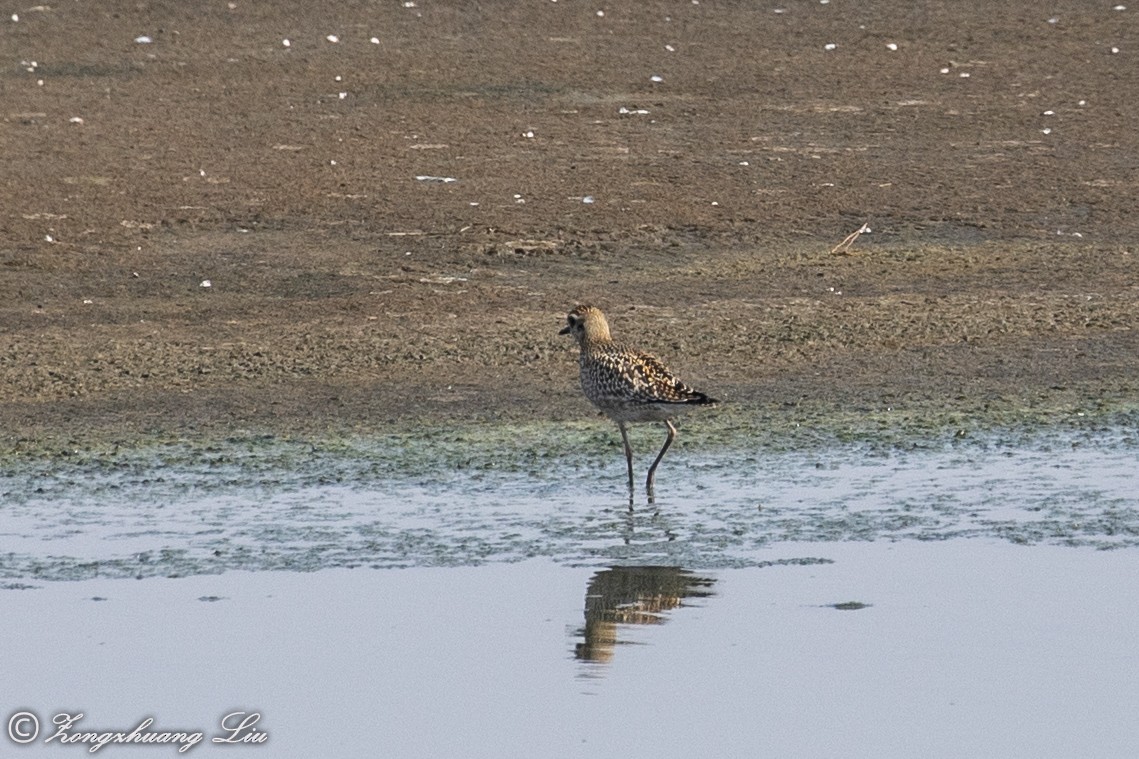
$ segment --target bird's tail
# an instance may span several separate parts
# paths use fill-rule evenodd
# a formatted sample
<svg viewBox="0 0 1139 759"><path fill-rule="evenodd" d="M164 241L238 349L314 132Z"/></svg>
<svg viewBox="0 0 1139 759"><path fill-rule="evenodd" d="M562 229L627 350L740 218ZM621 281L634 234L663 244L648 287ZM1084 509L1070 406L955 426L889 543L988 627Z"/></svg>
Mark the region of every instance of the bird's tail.
<svg viewBox="0 0 1139 759"><path fill-rule="evenodd" d="M687 398L681 402L689 405L710 406L718 405L720 401L716 399L712 398L701 392L695 391L691 391L688 398Z"/></svg>

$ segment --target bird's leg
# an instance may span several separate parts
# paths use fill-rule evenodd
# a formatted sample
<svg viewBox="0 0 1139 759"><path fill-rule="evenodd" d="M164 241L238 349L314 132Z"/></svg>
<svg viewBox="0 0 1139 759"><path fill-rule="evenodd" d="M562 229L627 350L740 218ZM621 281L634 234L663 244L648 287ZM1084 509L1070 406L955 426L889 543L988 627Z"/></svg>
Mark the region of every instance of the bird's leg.
<svg viewBox="0 0 1139 759"><path fill-rule="evenodd" d="M651 494L654 487L656 469L666 452L673 442L678 432L669 419L664 420L668 430L667 436L665 442L653 463L648 470L647 486L647 491Z"/></svg>
<svg viewBox="0 0 1139 759"><path fill-rule="evenodd" d="M632 493L634 487L633 470L633 452L628 437L626 423L619 421L617 423L621 433L623 441L625 455L627 464L628 478L630 493Z"/></svg>

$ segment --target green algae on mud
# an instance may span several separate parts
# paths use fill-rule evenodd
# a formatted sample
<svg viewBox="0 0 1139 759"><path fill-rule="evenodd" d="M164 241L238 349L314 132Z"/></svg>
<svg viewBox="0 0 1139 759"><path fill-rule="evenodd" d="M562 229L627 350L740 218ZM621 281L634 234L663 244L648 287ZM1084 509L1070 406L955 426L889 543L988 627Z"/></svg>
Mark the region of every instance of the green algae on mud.
<svg viewBox="0 0 1139 759"><path fill-rule="evenodd" d="M843 542L982 540L1106 549L1139 548L1139 502L1135 497L1135 440L1124 435L1087 440L1060 433L1030 449L974 439L941 449L878 450L859 445L808 451L680 455L660 478L656 500L625 492L621 457L580 469L560 464L541 472L471 468L423 478L378 479L367 459L318 461L311 470L265 478L263 469L241 473L220 464L152 477L97 475L45 487L4 501L4 551L0 553L0 579L17 582L191 575L243 571L464 566L545 558L570 566L672 566L707 569L829 562L827 545Z"/></svg>
<svg viewBox="0 0 1139 759"><path fill-rule="evenodd" d="M130 441L19 441L0 456L1 507L10 526L0 576L14 581L188 575L236 570L310 571L330 567L388 567L461 565L549 556L568 563L671 563L688 566L757 566L769 560L763 549L780 542L813 543L841 540L994 538L1020 544L1055 543L1112 548L1139 543L1139 518L1132 504L1118 497L1042 495L1031 520L1020 515L961 518L960 509L926 505L903 488L879 495L892 503L876 503L866 483L832 492L819 484L853 461L881 465L900 455L952 454L984 461L1024 451L1133 451L1139 444L1139 411L1121 404L1109 409L1090 404L1021 404L993 401L972 410L963 405L875 409L839 409L820 403L748 408L733 404L682 420L680 438L661 468L658 504L634 513L623 491L623 462L616 428L601 417L570 422L434 424L380 435L298 436L245 433L219 437L134 439ZM638 425L631 435L642 469L663 437L658 425ZM99 548L64 549L71 540L93 541ZM796 489L821 488L819 496L795 496Z"/></svg>
<svg viewBox="0 0 1139 759"><path fill-rule="evenodd" d="M0 452L0 490L6 498L47 497L84 492L108 494L134 487L170 492L286 488L320 484L359 485L382 481L446 480L451 473L496 472L542 477L558 469L583 470L607 466L620 455L620 438L612 424L600 418L570 422L434 424L380 435L315 435L311 437L242 433L219 437L140 437L130 440L63 438L17 439ZM943 448L967 441L992 447L1038 446L1063 439L1063 445L1096 444L1134 445L1139 438L1139 405L1123 403L1105 407L1097 403L1041 403L1036 406L996 399L972 408L961 405L896 408L837 409L823 404L802 403L794 407L742 408L731 404L681 420L678 441L661 468L683 456L756 456L792 452L811 453L851 447L867 452ZM635 425L630 435L639 460L656 449L662 436L659 425Z"/></svg>

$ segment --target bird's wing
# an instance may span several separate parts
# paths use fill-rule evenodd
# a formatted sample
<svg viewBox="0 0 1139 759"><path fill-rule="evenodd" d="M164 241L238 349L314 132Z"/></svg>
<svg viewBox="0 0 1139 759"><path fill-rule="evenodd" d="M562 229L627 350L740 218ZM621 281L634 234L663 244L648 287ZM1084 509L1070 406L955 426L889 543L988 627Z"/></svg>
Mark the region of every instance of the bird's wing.
<svg viewBox="0 0 1139 759"><path fill-rule="evenodd" d="M684 383L659 359L652 354L630 351L630 361L622 362L620 368L623 380L628 384L637 400L644 402L671 403L688 403L703 397L701 393L695 391Z"/></svg>

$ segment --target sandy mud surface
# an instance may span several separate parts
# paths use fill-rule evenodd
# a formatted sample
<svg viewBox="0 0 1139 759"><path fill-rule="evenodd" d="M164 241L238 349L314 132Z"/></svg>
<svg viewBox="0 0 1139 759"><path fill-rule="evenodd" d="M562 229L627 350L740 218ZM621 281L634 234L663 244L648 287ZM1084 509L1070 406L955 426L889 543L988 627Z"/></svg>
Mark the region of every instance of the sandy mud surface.
<svg viewBox="0 0 1139 759"><path fill-rule="evenodd" d="M875 3L565 2L263 4L63 3L24 9L0 22L0 140L5 154L0 203L0 435L4 449L241 434L364 435L438 423L563 421L592 417L577 388L574 346L556 334L567 308L584 299L607 309L615 334L659 353L692 384L728 401L722 413L746 426L809 413L856 416L893 410L974 418L1096 414L1132 409L1137 399L1139 283L1136 259L1139 86L1135 13L1104 3ZM831 249L865 222L872 230L843 252Z"/></svg>

